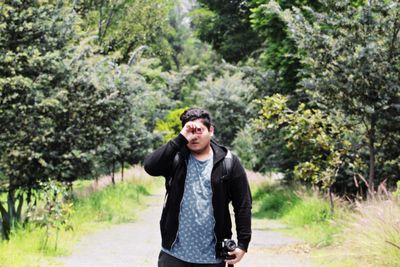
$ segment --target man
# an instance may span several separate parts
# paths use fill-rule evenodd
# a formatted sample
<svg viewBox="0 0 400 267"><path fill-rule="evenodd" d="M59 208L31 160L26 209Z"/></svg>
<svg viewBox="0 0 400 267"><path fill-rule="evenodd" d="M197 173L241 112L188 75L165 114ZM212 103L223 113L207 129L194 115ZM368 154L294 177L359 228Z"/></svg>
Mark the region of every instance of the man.
<svg viewBox="0 0 400 267"><path fill-rule="evenodd" d="M159 256L158 267L222 267L226 264L232 265L240 261L247 250L251 236L251 196L246 174L237 157L233 155L224 147L219 145L212 140L214 129L211 123L211 115L206 111L199 108L192 108L187 110L181 115L182 129L177 137L159 148L147 157L144 162L144 168L151 176L165 176L167 192L160 223L162 239L162 248ZM231 220L228 206L231 201L234 208L237 236L237 247L229 254L231 259L223 258L221 253L223 241L232 237ZM226 164L226 160L231 160L231 164Z"/></svg>

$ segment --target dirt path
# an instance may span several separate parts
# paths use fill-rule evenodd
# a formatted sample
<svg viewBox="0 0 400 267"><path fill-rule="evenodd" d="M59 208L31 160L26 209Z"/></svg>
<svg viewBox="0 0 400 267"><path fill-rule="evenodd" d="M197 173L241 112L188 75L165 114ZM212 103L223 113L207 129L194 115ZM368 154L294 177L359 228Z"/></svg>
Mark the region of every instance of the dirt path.
<svg viewBox="0 0 400 267"><path fill-rule="evenodd" d="M74 250L72 256L62 258L61 261L67 267L144 267L149 266L153 267L157 266L157 259L161 243L160 239L158 222L160 216L163 198L162 191L150 196L148 200L148 207L141 213L139 218L136 222L132 223L113 226L109 228L84 237ZM283 235L273 230L275 228L281 227L281 225L255 220L253 224L253 236L249 251L240 263L234 266L251 267L312 267L308 255L306 246L297 240Z"/></svg>

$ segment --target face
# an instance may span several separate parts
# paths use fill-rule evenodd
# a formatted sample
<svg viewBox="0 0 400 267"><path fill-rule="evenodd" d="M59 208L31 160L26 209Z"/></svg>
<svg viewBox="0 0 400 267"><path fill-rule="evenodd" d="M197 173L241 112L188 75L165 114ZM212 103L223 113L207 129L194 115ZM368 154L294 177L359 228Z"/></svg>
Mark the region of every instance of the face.
<svg viewBox="0 0 400 267"><path fill-rule="evenodd" d="M203 123L201 119L197 119L199 120L192 121L196 124L196 129L192 132L194 136L192 140L187 144L188 149L195 153L199 154L207 150L209 147L211 139L214 133L214 130L212 126L211 126L209 130Z"/></svg>

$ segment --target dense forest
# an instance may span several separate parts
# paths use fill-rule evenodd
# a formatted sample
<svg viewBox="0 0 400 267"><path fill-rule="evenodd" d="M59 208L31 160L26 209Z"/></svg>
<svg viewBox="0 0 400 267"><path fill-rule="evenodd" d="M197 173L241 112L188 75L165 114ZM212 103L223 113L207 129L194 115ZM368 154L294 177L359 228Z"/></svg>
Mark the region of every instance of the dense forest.
<svg viewBox="0 0 400 267"><path fill-rule="evenodd" d="M22 213L25 208L34 206L38 194L49 181L59 181L69 190L76 179L96 179L99 175L124 170L124 164L140 164L146 154L179 132L179 115L188 106L201 106L212 112L216 130L216 139L233 150L248 169L261 172L280 172L286 181L312 185L326 192L351 198L365 198L383 188L394 189L399 179L400 167L400 8L398 1L354 0L333 1L255 0L244 1L206 0L191 1L147 0L92 1L88 0L51 1L47 0L2 0L0 5L0 206L2 235L7 240L13 227L27 219Z"/></svg>

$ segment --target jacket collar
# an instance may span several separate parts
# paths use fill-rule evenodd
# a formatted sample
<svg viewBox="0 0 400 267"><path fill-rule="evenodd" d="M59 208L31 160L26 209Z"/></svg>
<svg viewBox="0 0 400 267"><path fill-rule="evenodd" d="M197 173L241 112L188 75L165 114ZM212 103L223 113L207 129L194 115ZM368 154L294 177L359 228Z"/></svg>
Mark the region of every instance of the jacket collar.
<svg viewBox="0 0 400 267"><path fill-rule="evenodd" d="M226 155L228 150L223 146L220 145L213 140L211 140L211 146L213 150L214 154L213 159L214 164L225 158Z"/></svg>

